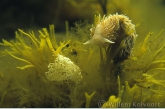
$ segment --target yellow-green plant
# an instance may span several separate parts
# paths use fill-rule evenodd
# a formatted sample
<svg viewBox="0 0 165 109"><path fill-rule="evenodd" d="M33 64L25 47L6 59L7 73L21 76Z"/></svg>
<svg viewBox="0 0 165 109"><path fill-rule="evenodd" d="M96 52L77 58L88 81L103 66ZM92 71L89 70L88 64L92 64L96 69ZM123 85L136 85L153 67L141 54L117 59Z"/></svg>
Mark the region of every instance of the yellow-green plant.
<svg viewBox="0 0 165 109"><path fill-rule="evenodd" d="M46 71L48 63L52 61L54 57L56 57L58 53L61 53L61 49L66 46L69 42L60 43L59 47L58 45L57 45L54 33L54 26L52 25L50 25L50 35L45 27L44 29L43 27L43 31L39 31L40 34L39 37L36 37L33 31L27 33L20 29L19 28L17 33L16 31L16 40L11 40L10 42L6 40L2 39L3 43L0 43L0 45L5 46L10 48L5 50L6 51L1 51L1 55L5 55L7 54L18 60L25 62L27 65L20 67L16 67L23 70L27 68L33 67L37 70L39 70L38 73L43 73L43 71ZM22 38L25 37L26 35L26 38ZM40 63L42 64L39 64Z"/></svg>
<svg viewBox="0 0 165 109"><path fill-rule="evenodd" d="M69 107L71 101L71 96L69 97L73 91L77 89L72 81L62 81L58 82L55 80L51 83L48 77L48 80L46 74L45 74L48 70L48 65L53 62L57 57L62 56L61 58L68 60L68 58L64 57L62 52L62 48L66 47L67 44L69 44L70 40L66 42L61 43L57 44L54 32L54 25L50 25L50 30L48 31L45 27L41 30L39 30L39 36L36 36L32 30L28 33L27 33L20 29L16 33L16 39L14 40L9 41L2 39L3 43L0 43L1 47L3 45L5 50L1 50L1 56L7 57L10 56L15 59L17 60L15 60L19 65L19 63L24 64L26 65L20 66L14 65L20 70L12 69L12 71L8 73L10 74L14 73L11 79L16 78L19 80L13 81L10 83L6 81L8 80L3 79L2 83L7 83L6 89L0 89L5 91L2 93L1 102L1 107L10 107L7 101L14 98L7 97L10 93L8 92L13 91L12 93L18 93L17 96L17 102L13 105L17 105L17 107L58 107L60 106L65 107ZM23 72L25 73L21 73L19 76L19 72ZM22 78L20 82L19 78ZM70 99L68 102L66 99ZM46 102L43 100L47 100L47 102ZM55 64L59 64L61 63L57 63ZM50 103L48 103L49 100ZM61 73L63 72L58 72ZM14 89L15 91L12 90ZM72 92L67 92L70 91Z"/></svg>
<svg viewBox="0 0 165 109"><path fill-rule="evenodd" d="M164 52L165 44L163 43L162 42L163 35L162 35L164 30L163 29L156 35L155 36L153 32L149 32L147 36L143 37L140 37L135 45L135 47L133 51L134 57L132 57L124 62L125 67L124 65L125 74L124 79L123 81L128 80L130 84L137 84L142 89L139 89L139 96L143 96L140 98L140 101L144 102L144 103L153 101L152 97L156 98L155 99L154 103L155 102L158 100L156 96L159 96L162 100L162 96L164 96L164 92L165 88L163 84L164 84L164 79L160 76L163 75L165 69L163 68L165 67L164 60ZM133 65L136 63L136 66Z"/></svg>

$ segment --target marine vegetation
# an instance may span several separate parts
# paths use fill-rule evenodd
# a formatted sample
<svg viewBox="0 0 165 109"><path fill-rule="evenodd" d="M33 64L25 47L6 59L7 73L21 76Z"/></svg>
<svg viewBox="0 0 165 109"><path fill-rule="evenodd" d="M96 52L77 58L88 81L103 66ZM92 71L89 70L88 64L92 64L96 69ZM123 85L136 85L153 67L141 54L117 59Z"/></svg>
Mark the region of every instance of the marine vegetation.
<svg viewBox="0 0 165 109"><path fill-rule="evenodd" d="M165 60L164 29L158 31L151 32L142 28L143 24L138 24L138 18L132 17L133 15L128 9L127 3L129 3L129 0L124 0L122 7L117 0L112 0L111 2L107 2L106 9L102 3L104 11L108 11L106 15L99 14L95 14L93 23L86 21L75 22L74 27L70 27L66 20L66 34L59 34L55 32L55 25L53 24L49 25L49 28L43 28L37 31L27 31L19 28L15 33L15 39L9 40L3 39L0 43L0 107L11 107L40 108L44 107L55 108L67 108L71 107L88 108L92 107L113 108L126 107L124 108L132 107L136 108L141 107L164 107L165 86L164 74L165 70ZM127 14L122 14L120 13L129 13Z"/></svg>
<svg viewBox="0 0 165 109"><path fill-rule="evenodd" d="M70 101L67 101L70 95L70 93L76 91L70 91L76 87L71 87L72 82L73 80L73 84L77 84L79 82L81 82L82 76L81 77L81 72L78 66L75 65L70 59L63 56L61 52L61 49L65 47L70 41L64 42L59 44L61 45L57 45L54 35L54 26L50 24L50 34L46 28L43 28L43 31L39 31L39 36L37 39L33 31L27 33L20 29L16 33L16 41L12 40L9 42L5 40L1 44L2 46L6 46L8 49L5 48L5 51L1 51L1 55L9 55L19 62L19 61L23 64L25 65L21 66L17 66L18 64L16 66L17 68L26 72L27 74L22 75L20 79L25 79L26 84L22 84L18 79L18 85L15 83L9 83L4 78L3 82L7 84L4 85L5 89L5 95L2 96L4 96L8 96L9 92L16 93L14 90L18 91L16 96L18 97L18 102L11 107L13 107L17 106L18 107L60 107L60 101L63 105L63 107L68 107ZM6 107L6 103L8 104L6 100L10 99L9 98L5 100L5 97L3 97L4 98L3 100L4 104L1 104L1 107ZM12 72L15 73L12 75L17 75L16 72ZM23 37L26 36L25 40ZM70 81L71 82L66 82L66 81ZM12 88L10 87L14 87L14 89ZM53 90L50 92L48 91ZM47 102L43 101L46 100ZM55 82L50 82L53 81Z"/></svg>

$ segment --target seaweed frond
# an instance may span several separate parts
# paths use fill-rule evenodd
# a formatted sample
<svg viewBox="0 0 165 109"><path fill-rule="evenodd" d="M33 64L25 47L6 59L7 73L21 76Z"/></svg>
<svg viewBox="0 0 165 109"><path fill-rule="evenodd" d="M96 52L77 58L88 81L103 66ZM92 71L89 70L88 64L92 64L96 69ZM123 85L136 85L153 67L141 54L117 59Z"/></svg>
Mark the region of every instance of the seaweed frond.
<svg viewBox="0 0 165 109"><path fill-rule="evenodd" d="M6 50L1 50L0 53L1 56L9 55L14 58L20 61L27 63L27 65L20 67L17 66L17 68L24 70L25 69L34 67L32 68L34 68L40 73L47 70L47 65L54 60L59 53L62 54L61 49L65 47L70 41L70 40L66 42L60 42L60 45L57 44L55 37L54 29L54 25L50 25L50 32L45 28L44 28L41 30L39 30L39 35L37 38L33 31L28 32L28 33L20 29L19 28L17 33L16 31L16 39L14 40L8 41L3 39L2 41L3 41L0 45L6 47Z"/></svg>
<svg viewBox="0 0 165 109"><path fill-rule="evenodd" d="M96 91L95 91L90 95L86 92L85 91L86 103L85 107L88 108L90 107L90 103L93 96L95 95Z"/></svg>

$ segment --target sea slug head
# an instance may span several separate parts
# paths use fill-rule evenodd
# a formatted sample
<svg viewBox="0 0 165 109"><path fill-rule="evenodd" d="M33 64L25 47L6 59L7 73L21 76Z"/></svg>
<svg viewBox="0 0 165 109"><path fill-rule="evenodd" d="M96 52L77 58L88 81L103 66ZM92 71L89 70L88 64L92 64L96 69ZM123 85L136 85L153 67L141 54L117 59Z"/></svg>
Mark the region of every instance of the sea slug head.
<svg viewBox="0 0 165 109"><path fill-rule="evenodd" d="M105 37L103 33L102 32L102 27L101 26L103 25L99 24L95 27L97 28L94 28L94 27L90 29L91 33L91 37L92 35L91 39L84 43L82 44L94 44L99 45L103 47L105 47L110 44L114 43L116 43L112 41Z"/></svg>

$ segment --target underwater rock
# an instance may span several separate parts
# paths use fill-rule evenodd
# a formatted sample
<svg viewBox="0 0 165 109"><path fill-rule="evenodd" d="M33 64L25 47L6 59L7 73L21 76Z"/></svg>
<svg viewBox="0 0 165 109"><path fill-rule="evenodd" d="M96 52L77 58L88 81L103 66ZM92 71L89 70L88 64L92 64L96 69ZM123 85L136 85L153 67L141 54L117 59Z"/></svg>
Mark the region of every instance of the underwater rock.
<svg viewBox="0 0 165 109"><path fill-rule="evenodd" d="M81 72L79 67L73 63L70 59L59 54L58 54L57 58L54 61L54 63L50 63L48 66L48 72L45 73L47 77L50 81L56 81L58 82L69 81L67 80L72 81L76 83L79 83L82 79L82 77Z"/></svg>

